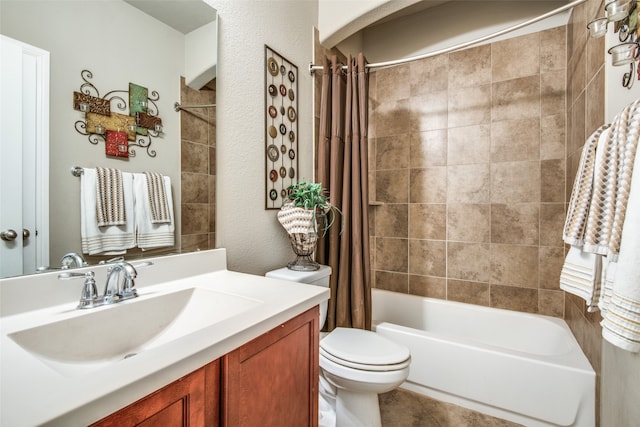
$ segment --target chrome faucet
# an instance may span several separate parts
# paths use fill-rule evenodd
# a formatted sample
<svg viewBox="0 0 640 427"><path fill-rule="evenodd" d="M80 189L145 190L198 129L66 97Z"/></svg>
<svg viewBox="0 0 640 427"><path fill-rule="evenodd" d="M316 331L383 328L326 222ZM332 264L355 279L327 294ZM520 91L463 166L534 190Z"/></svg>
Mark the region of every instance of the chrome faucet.
<svg viewBox="0 0 640 427"><path fill-rule="evenodd" d="M74 263L76 268L84 267L88 265L81 255L73 252L72 253L68 253L63 256L61 260L62 269L67 269L71 268Z"/></svg>
<svg viewBox="0 0 640 427"><path fill-rule="evenodd" d="M111 267L109 269L103 297L103 304L109 304L115 302L137 297L138 296L134 280L137 276L137 272L134 266L125 261L121 261L116 263ZM124 276L122 287L120 287L120 276L122 272Z"/></svg>
<svg viewBox="0 0 640 427"><path fill-rule="evenodd" d="M107 279L104 292L101 297L97 292L94 277L94 273L91 271L85 273L69 272L65 272L58 275L58 279L65 280L84 278L85 280L78 308L85 309L116 303L125 300L137 297L138 295L134 280L137 276L137 272L136 267L140 268L154 265L149 261L136 264L135 266L125 261L121 261L116 263L107 270ZM124 276L121 281L121 275ZM122 286L119 285L122 280Z"/></svg>

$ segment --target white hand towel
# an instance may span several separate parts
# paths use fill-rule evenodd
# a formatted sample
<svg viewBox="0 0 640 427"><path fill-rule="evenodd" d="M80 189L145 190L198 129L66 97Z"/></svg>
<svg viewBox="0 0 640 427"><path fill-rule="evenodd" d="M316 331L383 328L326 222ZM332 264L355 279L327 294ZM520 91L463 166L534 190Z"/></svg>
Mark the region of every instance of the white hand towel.
<svg viewBox="0 0 640 427"><path fill-rule="evenodd" d="M568 292L578 296L586 301L588 311L595 311L600 298L602 257L596 254L583 252L580 247L572 246L568 252L560 276L560 288Z"/></svg>
<svg viewBox="0 0 640 427"><path fill-rule="evenodd" d="M640 237L640 185L640 155L636 155L633 168L635 171L632 176L627 208L622 230L619 255L610 299L604 305L606 311L601 324L603 328L603 336L606 340L623 349L634 352L640 351Z"/></svg>
<svg viewBox="0 0 640 427"><path fill-rule="evenodd" d="M125 254L127 249L135 247L135 233L134 222L131 217L124 225L114 225L99 227L97 222L96 209L97 198L96 183L97 178L95 169L84 168L81 178L81 244L83 253L92 255L101 254L113 255L114 254ZM133 185L133 175L128 173L122 174L125 211L134 212Z"/></svg>
<svg viewBox="0 0 640 427"><path fill-rule="evenodd" d="M152 223L152 216L146 175L143 172L134 174L135 212L135 219L137 234L137 246L142 249L147 249L172 246L175 244L175 232L173 202L171 188L171 182L169 177L163 176L164 189L169 213L170 221L166 223Z"/></svg>

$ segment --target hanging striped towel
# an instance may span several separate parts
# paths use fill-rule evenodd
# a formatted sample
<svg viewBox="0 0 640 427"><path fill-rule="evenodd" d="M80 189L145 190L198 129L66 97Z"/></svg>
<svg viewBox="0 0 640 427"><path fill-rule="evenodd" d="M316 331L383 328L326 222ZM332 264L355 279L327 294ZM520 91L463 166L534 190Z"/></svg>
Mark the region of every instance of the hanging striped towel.
<svg viewBox="0 0 640 427"><path fill-rule="evenodd" d="M600 141L596 150L596 156L593 181L593 195L588 215L583 250L608 256L612 262L616 260L619 252L622 227L626 213L631 182L631 178L640 128L640 98L626 107L613 121L608 136L604 141Z"/></svg>
<svg viewBox="0 0 640 427"><path fill-rule="evenodd" d="M126 225L126 213L124 200L124 196L122 172L119 169L96 167L96 217L98 226L101 227L115 225Z"/></svg>
<svg viewBox="0 0 640 427"><path fill-rule="evenodd" d="M156 224L171 223L171 217L164 183L164 179L162 175L158 173L149 172L145 172L147 188L151 219L151 223Z"/></svg>
<svg viewBox="0 0 640 427"><path fill-rule="evenodd" d="M602 266L602 256L596 254L583 252L580 247L572 246L568 252L561 271L560 280L560 288L584 299L587 304L587 311L591 312L596 311L598 303L600 299L602 274L601 270Z"/></svg>
<svg viewBox="0 0 640 427"><path fill-rule="evenodd" d="M608 139L610 124L605 124L599 128L589 137L584 146L582 152L570 199L563 232L563 239L565 243L575 246L582 246L584 243L584 236L591 202L593 194L593 182L596 153L596 148Z"/></svg>

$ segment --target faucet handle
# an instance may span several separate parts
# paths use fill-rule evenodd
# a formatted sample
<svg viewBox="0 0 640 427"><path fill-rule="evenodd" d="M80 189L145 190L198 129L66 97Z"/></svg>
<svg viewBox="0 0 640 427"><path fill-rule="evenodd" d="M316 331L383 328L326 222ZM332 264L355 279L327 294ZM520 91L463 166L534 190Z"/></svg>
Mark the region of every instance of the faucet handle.
<svg viewBox="0 0 640 427"><path fill-rule="evenodd" d="M120 256L105 260L98 261L100 262L97 263L100 265L109 264L113 264L115 263L124 261L124 256Z"/></svg>
<svg viewBox="0 0 640 427"><path fill-rule="evenodd" d="M97 306L102 305L102 301L98 293L93 270L85 273L76 273L66 272L58 275L58 279L63 280L69 280L81 278L85 279L81 294L80 300L78 306L80 309L96 307Z"/></svg>

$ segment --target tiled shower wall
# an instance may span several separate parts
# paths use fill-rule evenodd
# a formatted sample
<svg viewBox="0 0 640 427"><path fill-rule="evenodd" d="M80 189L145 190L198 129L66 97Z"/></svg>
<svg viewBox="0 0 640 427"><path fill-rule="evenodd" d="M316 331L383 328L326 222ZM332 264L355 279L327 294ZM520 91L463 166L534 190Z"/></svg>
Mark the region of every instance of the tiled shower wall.
<svg viewBox="0 0 640 427"><path fill-rule="evenodd" d="M604 38L594 39L589 37L586 24L593 19L604 15L603 8L604 2L600 0L591 0L574 8L568 25L567 102L567 116L568 120L567 133L567 201L569 200L570 192L577 170L582 148L586 139L604 122L605 74L604 66L605 52ZM568 293L565 302L565 318L599 378L601 371L601 361L602 339L600 323L601 319L600 312L587 313L584 300Z"/></svg>
<svg viewBox="0 0 640 427"><path fill-rule="evenodd" d="M215 247L215 207L216 161L216 108L209 108L185 110L180 111L181 117L181 252L189 252L201 249L210 249ZM194 105L211 104L216 102L215 79L199 91L189 88L181 78L181 105Z"/></svg>
<svg viewBox="0 0 640 427"><path fill-rule="evenodd" d="M562 317L564 313L564 292L559 290L558 279L564 255L562 236L565 208L566 26L376 71L370 75L370 169L373 187L371 197L382 204L371 208L371 237L375 287L400 292Z"/></svg>

